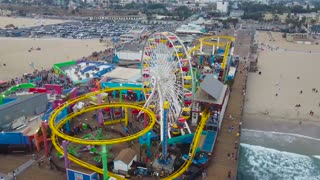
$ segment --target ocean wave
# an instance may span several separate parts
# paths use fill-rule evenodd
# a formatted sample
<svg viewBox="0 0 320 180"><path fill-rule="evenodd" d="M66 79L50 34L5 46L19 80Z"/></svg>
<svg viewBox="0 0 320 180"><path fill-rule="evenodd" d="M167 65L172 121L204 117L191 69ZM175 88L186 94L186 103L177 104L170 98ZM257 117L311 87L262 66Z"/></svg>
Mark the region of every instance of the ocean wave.
<svg viewBox="0 0 320 180"><path fill-rule="evenodd" d="M312 157L319 159L320 159L320 155L315 155Z"/></svg>
<svg viewBox="0 0 320 180"><path fill-rule="evenodd" d="M263 180L320 180L320 163L319 159L299 154L284 151L280 151L275 149L267 148L260 146L245 144L241 144L240 159L238 171L238 180L257 180L255 179Z"/></svg>
<svg viewBox="0 0 320 180"><path fill-rule="evenodd" d="M299 134L289 133L280 132L272 131L263 131L259 130L247 129L240 129L243 131L248 131L262 133L268 133L273 134L284 135L293 136L301 138L305 138L306 139L318 141L320 142L320 139L319 139L312 137Z"/></svg>

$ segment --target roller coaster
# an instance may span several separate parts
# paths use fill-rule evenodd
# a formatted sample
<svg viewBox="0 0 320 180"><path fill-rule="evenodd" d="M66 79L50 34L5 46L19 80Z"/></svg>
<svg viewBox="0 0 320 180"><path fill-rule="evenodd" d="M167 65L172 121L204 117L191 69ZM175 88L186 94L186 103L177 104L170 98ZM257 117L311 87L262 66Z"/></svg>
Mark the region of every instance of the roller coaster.
<svg viewBox="0 0 320 180"><path fill-rule="evenodd" d="M147 72L159 72L159 69L151 69L156 66L162 67L167 62L161 62L158 65L150 61L152 58L149 51L145 52L150 54L146 57L142 56L143 64L142 76L147 78L143 82L143 87L141 88L132 87L128 88L124 87L109 88L93 92L77 97L62 104L55 109L52 113L49 120L49 125L52 131L52 143L58 152L63 155L67 155L68 159L74 163L101 174L104 174L104 170L81 160L69 153L65 154L66 151L62 148L58 140L59 137L69 142L88 145L99 145L104 146L131 141L144 135L152 129L156 123L156 122L162 125L166 118L162 116L160 122L157 117L159 112L161 116L166 106L170 110L169 113L171 113L170 117L174 117L177 113L181 115L181 112L184 107L180 105L184 102L175 102L174 98L180 99L177 97L173 97L171 91L166 93L163 88L159 87L164 85L170 87L169 82L171 82L170 77L157 74L144 74ZM104 140L98 140L82 139L65 134L59 130L69 121L73 118L87 112L101 109L103 108L129 108L136 109L143 113L149 118L149 122L144 129L139 132L124 137ZM169 33L160 34L156 34L162 43L166 43L169 52L165 49L158 49L158 53L165 59L164 53L175 54L175 59L178 59L178 63L173 68L180 65L180 70L169 71L168 74L174 71L182 73L184 67L189 69L191 73L185 73L193 76L191 62L179 57L188 57L200 49L200 54L204 45L208 46L225 47L224 58L222 64L222 68L226 68L228 62L227 58L231 44L235 40L234 37L224 36L214 36L204 37L199 39L200 44L192 48L183 54L183 48L174 45L173 40L179 41L176 37ZM71 113L65 118L59 122L56 123L56 118L61 111L85 99L90 99L90 97L97 96L102 93L106 93L116 91L120 92L125 90L138 91L143 91L146 97L146 102L143 106L140 102L136 103L122 102L98 103L95 105L87 107L80 111ZM200 141L200 137L210 115L209 107L206 107L203 111L192 141L188 155L189 159L182 164L179 169L163 179L170 180L177 178L183 174L190 166L196 154L196 150ZM163 96L171 100L176 103L171 107L170 105L157 105L160 107L154 107L157 106L154 102L163 103ZM155 39L149 39L148 50L152 50L157 42ZM181 77L182 87L181 94L186 93L186 87L183 82L184 80L183 75L177 75L177 77ZM108 176L113 177L120 180L121 179L126 179L109 171ZM194 93L194 87L191 83L189 90ZM211 42L212 39L218 39L217 42ZM219 42L221 39L228 39L224 42ZM170 118L169 121L169 127L166 129L171 129ZM166 39L159 35L164 35L168 38ZM176 112L177 108L182 110L180 112ZM176 47L176 49L170 50L171 47ZM168 71L168 66L163 68ZM176 84L179 79L174 79ZM166 140L166 135L162 137ZM167 134L166 132L162 132L162 134ZM167 97L168 93L171 95Z"/></svg>
<svg viewBox="0 0 320 180"><path fill-rule="evenodd" d="M114 91L126 90L126 88L110 88L101 91L97 91L90 93L84 95L76 98L65 103L56 108L52 114L49 121L49 125L52 131L52 143L59 153L64 154L64 152L59 143L57 137L60 137L71 142L76 143L90 145L96 145L115 144L130 141L138 138L142 136L152 129L156 121L156 117L154 113L150 110L142 107L139 103L134 103L130 104L126 102L127 103L119 103L103 104L91 106L86 108L82 111L70 114L64 119L55 125L55 120L59 113L65 108L82 100L89 98L98 94L103 93ZM81 139L70 136L61 132L60 129L66 122L75 117L86 112L94 110L101 108L106 108L108 107L119 107L134 108L142 111L147 114L150 119L148 126L141 131L135 134L126 137L109 140L95 140ZM194 139L190 148L189 154L191 160L194 156L199 142L199 138L208 118L209 114L207 108L203 113L201 121L195 133ZM103 175L103 170L95 166L85 162L69 154L68 158L76 164L99 173ZM180 176L184 171L188 168L192 161L186 161L179 170L164 179L173 179ZM121 177L109 171L109 176L119 179L125 179ZM140 88L130 88L130 90L143 90Z"/></svg>

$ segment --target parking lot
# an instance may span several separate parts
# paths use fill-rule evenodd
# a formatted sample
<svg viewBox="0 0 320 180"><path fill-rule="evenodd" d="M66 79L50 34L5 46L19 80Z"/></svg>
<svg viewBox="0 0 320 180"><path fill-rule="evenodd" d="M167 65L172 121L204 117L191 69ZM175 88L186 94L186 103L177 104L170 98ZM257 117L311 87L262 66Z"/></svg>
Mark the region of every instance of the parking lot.
<svg viewBox="0 0 320 180"><path fill-rule="evenodd" d="M0 30L0 37L26 37L35 38L54 37L58 38L81 39L87 39L98 38L105 37L103 38L114 37L118 37L126 33L132 29L137 27L140 29L144 28L150 31L160 31L168 29L172 29L171 25L146 25L136 22L121 22L101 21L103 20L97 21L84 20L80 21L77 21L60 24L51 25L45 26L40 26L28 28L14 29L4 29Z"/></svg>

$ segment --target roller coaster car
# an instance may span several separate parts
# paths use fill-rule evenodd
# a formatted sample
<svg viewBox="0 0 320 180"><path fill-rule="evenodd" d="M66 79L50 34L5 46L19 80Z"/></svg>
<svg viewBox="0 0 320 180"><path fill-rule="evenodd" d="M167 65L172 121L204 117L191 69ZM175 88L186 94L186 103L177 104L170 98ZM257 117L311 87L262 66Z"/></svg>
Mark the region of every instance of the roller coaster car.
<svg viewBox="0 0 320 180"><path fill-rule="evenodd" d="M140 111L137 109L132 109L132 113L130 114L134 115L138 115ZM141 113L144 114L144 112Z"/></svg>
<svg viewBox="0 0 320 180"><path fill-rule="evenodd" d="M144 82L143 85L145 87L149 86L150 84L150 82Z"/></svg>
<svg viewBox="0 0 320 180"><path fill-rule="evenodd" d="M171 129L171 133L175 136L182 134L181 133L181 132L177 125L175 125L177 124L173 125Z"/></svg>
<svg viewBox="0 0 320 180"><path fill-rule="evenodd" d="M185 100L184 103L185 106L190 106L192 103L192 101L190 100Z"/></svg>
<svg viewBox="0 0 320 180"><path fill-rule="evenodd" d="M160 42L165 44L166 43L169 41L166 39L161 39Z"/></svg>
<svg viewBox="0 0 320 180"><path fill-rule="evenodd" d="M154 105L149 105L150 110L151 109L155 109L156 106Z"/></svg>
<svg viewBox="0 0 320 180"><path fill-rule="evenodd" d="M182 52L178 52L177 55L178 57L182 57L183 55L183 53Z"/></svg>
<svg viewBox="0 0 320 180"><path fill-rule="evenodd" d="M150 76L150 71L148 70L143 70L143 75L141 75L145 78L149 78Z"/></svg>
<svg viewBox="0 0 320 180"><path fill-rule="evenodd" d="M145 52L145 54L146 56L150 56L151 53ZM152 48L152 46L149 47ZM149 57L145 57L147 58ZM145 60L146 60L146 59L145 58Z"/></svg>
<svg viewBox="0 0 320 180"><path fill-rule="evenodd" d="M188 89L191 88L191 84L192 78L191 76L185 76L184 79L184 87Z"/></svg>
<svg viewBox="0 0 320 180"><path fill-rule="evenodd" d="M192 99L192 93L185 93L184 96L185 99L190 100Z"/></svg>
<svg viewBox="0 0 320 180"><path fill-rule="evenodd" d="M120 108L115 108L114 111L114 116L119 117L117 118L121 117L122 111L122 109Z"/></svg>
<svg viewBox="0 0 320 180"><path fill-rule="evenodd" d="M167 37L171 40L175 40L178 39L174 36L169 36Z"/></svg>
<svg viewBox="0 0 320 180"><path fill-rule="evenodd" d="M189 71L189 67L185 66L183 66L182 69L183 72L188 72Z"/></svg>
<svg viewBox="0 0 320 180"><path fill-rule="evenodd" d="M184 120L189 119L191 110L190 108L183 108L182 114L181 115Z"/></svg>
<svg viewBox="0 0 320 180"><path fill-rule="evenodd" d="M148 61L152 58L148 57L144 57L145 62L146 61ZM149 53L145 53L147 55L151 55Z"/></svg>
<svg viewBox="0 0 320 180"><path fill-rule="evenodd" d="M178 120L177 124L176 124L179 129L182 129L184 126L184 122L179 122Z"/></svg>
<svg viewBox="0 0 320 180"><path fill-rule="evenodd" d="M144 77L142 78L149 78L150 77L149 73L145 73L145 71L142 76Z"/></svg>

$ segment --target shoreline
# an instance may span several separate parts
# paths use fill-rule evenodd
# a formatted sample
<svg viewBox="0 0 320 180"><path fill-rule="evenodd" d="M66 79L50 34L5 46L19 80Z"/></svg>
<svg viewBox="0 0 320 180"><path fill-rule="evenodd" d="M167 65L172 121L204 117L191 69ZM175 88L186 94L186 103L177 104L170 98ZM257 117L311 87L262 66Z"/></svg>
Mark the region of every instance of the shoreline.
<svg viewBox="0 0 320 180"><path fill-rule="evenodd" d="M246 130L257 131L262 131L266 132L282 134L293 135L303 137L309 137L309 139L313 139L319 141L320 141L320 125L317 121L298 119L290 119L283 117L279 117L264 115L255 115L244 113L243 118L243 122L242 129ZM299 124L300 122L301 120L301 124Z"/></svg>
<svg viewBox="0 0 320 180"><path fill-rule="evenodd" d="M246 131L266 132L275 134L288 135L303 138L313 139L320 142L320 125L319 121L320 115L320 106L318 89L320 89L319 84L315 83L318 72L317 68L320 63L319 58L320 53L318 45L308 45L291 43L282 38L281 33L270 33L277 40L271 41L267 33L258 31L256 39L259 45L259 49L257 58L258 62L258 73L249 73L247 87L244 93L246 93L245 102L243 109L243 123L242 128Z"/></svg>
<svg viewBox="0 0 320 180"><path fill-rule="evenodd" d="M279 151L283 151L308 156L320 156L320 139L295 133L287 133L275 131L266 131L247 129L243 128L241 133L242 135L240 144L247 144L255 146L260 146L266 148L274 149Z"/></svg>

